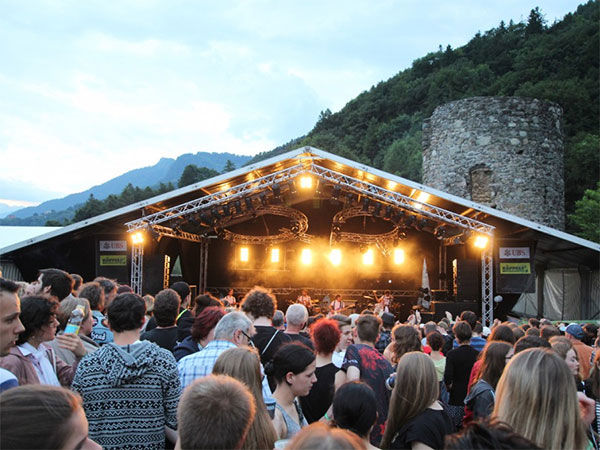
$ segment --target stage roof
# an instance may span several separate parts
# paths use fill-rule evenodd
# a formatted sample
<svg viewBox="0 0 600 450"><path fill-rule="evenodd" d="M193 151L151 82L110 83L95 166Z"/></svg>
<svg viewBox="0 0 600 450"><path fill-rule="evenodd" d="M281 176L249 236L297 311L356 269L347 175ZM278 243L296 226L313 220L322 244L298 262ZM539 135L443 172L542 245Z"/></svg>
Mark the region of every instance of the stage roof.
<svg viewBox="0 0 600 450"><path fill-rule="evenodd" d="M444 211L456 218L460 216L471 223L482 223L491 228L495 237L537 241L536 260L549 263L552 267L576 267L583 265L595 270L599 267L600 245L555 229L494 209L382 171L312 147L303 147L271 158L125 207L0 248L0 256L10 258L11 253L59 237L65 238L70 233L82 233L87 228L108 221L114 224L122 221L125 232L126 224L196 200L223 192L235 186L250 185L253 181L297 167L315 167L319 170L382 189L408 199L414 199L416 206L419 193L429 193L428 199L421 202L424 206L423 211ZM421 213L413 208L412 212ZM382 197L374 199L380 201Z"/></svg>

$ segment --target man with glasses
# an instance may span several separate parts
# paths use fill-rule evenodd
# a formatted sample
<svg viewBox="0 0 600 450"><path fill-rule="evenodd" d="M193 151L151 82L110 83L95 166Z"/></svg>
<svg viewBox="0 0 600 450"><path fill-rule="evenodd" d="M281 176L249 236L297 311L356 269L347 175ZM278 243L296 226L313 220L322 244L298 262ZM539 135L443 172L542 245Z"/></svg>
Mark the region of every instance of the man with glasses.
<svg viewBox="0 0 600 450"><path fill-rule="evenodd" d="M183 388L192 383L195 379L203 377L211 374L214 365L221 353L230 348L238 346L253 346L251 339L255 332L254 326L248 317L244 313L238 312L230 312L221 318L215 328L215 338L208 345L198 352L194 353L183 358L178 362L178 367L181 384Z"/></svg>

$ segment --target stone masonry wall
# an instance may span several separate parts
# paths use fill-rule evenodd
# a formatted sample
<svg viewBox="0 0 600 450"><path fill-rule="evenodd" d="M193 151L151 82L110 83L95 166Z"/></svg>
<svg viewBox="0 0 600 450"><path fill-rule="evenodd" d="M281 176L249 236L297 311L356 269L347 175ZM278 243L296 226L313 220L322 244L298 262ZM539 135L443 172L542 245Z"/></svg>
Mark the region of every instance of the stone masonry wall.
<svg viewBox="0 0 600 450"><path fill-rule="evenodd" d="M511 97L474 97L440 105L423 125L423 182L427 185L560 230L564 230L564 178L562 118L562 110L559 105L534 99Z"/></svg>

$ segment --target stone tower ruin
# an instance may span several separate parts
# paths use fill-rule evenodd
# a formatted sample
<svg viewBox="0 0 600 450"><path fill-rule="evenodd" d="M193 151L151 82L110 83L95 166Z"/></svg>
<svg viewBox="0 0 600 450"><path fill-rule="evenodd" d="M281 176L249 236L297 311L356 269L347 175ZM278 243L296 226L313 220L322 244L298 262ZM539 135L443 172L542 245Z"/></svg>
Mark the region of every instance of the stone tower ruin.
<svg viewBox="0 0 600 450"><path fill-rule="evenodd" d="M431 117L423 124L423 183L441 190L560 230L564 229L564 199L562 109L558 104L532 99L513 97L474 97L444 104L435 109Z"/></svg>

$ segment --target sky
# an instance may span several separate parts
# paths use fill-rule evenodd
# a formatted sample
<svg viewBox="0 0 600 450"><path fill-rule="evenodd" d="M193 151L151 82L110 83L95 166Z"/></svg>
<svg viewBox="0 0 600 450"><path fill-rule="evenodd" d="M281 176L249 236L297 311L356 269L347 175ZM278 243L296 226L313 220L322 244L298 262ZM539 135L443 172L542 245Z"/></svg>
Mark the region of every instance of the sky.
<svg viewBox="0 0 600 450"><path fill-rule="evenodd" d="M0 203L25 206L87 189L135 168L154 165L161 158L202 151L253 155L273 148L310 131L322 110L337 111L361 92L411 66L412 61L449 44L454 48L466 44L478 31L485 32L503 21L526 21L530 10L538 5L549 24L575 10L579 2L567 0L534 1L530 0L452 0L331 0L229 0L217 2L182 0L123 0L115 1L1 0L0 5L0 159Z"/></svg>

